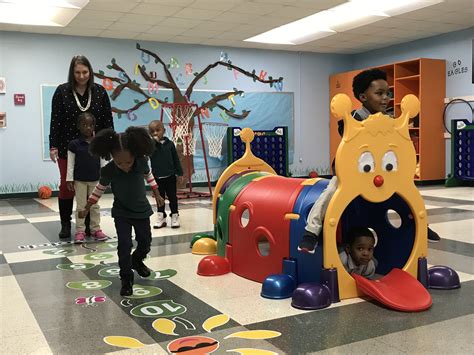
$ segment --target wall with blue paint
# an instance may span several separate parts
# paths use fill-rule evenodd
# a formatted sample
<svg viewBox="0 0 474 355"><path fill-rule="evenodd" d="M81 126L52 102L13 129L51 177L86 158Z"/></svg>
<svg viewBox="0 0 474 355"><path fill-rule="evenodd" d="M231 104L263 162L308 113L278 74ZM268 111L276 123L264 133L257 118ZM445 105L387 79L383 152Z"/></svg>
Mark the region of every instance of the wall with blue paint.
<svg viewBox="0 0 474 355"><path fill-rule="evenodd" d="M227 52L233 63L245 69L264 70L274 77L284 77L283 91L293 93L294 97L294 146L293 163L289 169L296 175L305 175L311 170L327 171L329 164L329 128L328 117L329 99L328 76L334 73L418 57L441 58L447 60L447 69L453 69L454 63L462 68L461 73L447 74L447 96L460 96L473 95L472 72L472 39L474 35L474 28L464 30L372 51L357 55L342 55L243 49L164 43L141 41L142 46L157 52L168 62L172 56L177 58L182 67L185 63L193 63L193 71L200 71L209 64L219 60L221 51ZM0 94L0 111L7 113L7 129L0 129L0 194L8 192L35 191L38 184L58 182L57 166L48 161L42 161L42 131L40 86L44 84L58 85L66 80L68 67L71 57L76 54L83 54L89 57L96 71L102 69L108 74L106 67L112 57L131 74L135 65L141 61L139 52L135 48L135 41L112 39L33 34L0 31L0 75L7 79L7 94ZM202 81L194 88L203 90L228 91L235 87L248 92L276 92L272 88L239 75L237 81L231 71L221 68L207 74L207 85ZM468 107L456 104L448 112L448 119L464 115ZM13 93L24 93L26 97L26 106L13 106ZM193 79L184 75L180 77L186 85ZM447 169L449 166L449 140L447 146Z"/></svg>
<svg viewBox="0 0 474 355"><path fill-rule="evenodd" d="M0 32L0 74L7 79L7 95L0 95L0 111L7 112L8 127L0 131L1 168L0 183L0 193L11 192L5 190L35 191L37 184L57 182L58 178L57 167L49 161L43 161L40 86L46 84L55 85L66 81L69 62L74 54L84 54L90 59L95 71L102 69L108 74L113 73L106 68L113 56L128 73L133 74L135 63L141 63L140 53L135 47L137 41L9 32ZM182 73L185 63L193 63L193 71L199 72L209 64L219 60L221 51L227 52L232 63L246 70L266 71L270 75L284 78L283 91L294 93L293 127L294 131L294 164L289 168L297 175L306 174L311 170L318 168L326 172L329 166L328 109L328 74L345 71L350 65L350 57L343 55L305 53L214 47L140 41L142 47L155 51L167 62L173 57L178 59ZM241 75L235 80L233 72L222 67L208 72L206 85L202 80L195 88L205 90L228 91L235 87L248 92L276 92L276 90ZM26 93L26 106L13 106L13 93ZM181 79L186 86L195 77L182 74ZM159 66L155 69L160 76ZM154 70L149 64L147 70Z"/></svg>

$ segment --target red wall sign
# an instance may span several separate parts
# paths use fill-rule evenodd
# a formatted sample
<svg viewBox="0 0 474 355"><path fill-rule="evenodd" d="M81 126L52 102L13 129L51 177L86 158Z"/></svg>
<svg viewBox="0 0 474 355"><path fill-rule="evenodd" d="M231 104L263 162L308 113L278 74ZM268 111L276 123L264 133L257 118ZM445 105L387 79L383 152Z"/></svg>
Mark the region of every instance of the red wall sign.
<svg viewBox="0 0 474 355"><path fill-rule="evenodd" d="M25 94L14 94L14 104L17 105L25 105Z"/></svg>

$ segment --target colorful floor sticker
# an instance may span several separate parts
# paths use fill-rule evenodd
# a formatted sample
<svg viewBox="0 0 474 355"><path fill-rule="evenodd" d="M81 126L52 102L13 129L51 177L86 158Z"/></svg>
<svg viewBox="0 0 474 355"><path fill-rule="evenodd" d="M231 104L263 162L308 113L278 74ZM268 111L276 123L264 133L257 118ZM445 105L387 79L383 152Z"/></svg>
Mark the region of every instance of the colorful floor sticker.
<svg viewBox="0 0 474 355"><path fill-rule="evenodd" d="M104 268L103 268L99 270L98 275L102 277L119 277L120 268L117 266L112 266Z"/></svg>
<svg viewBox="0 0 474 355"><path fill-rule="evenodd" d="M77 297L75 300L75 304L80 305L85 307L92 306L97 306L98 303L102 303L106 301L106 297L104 296L90 296L88 297Z"/></svg>
<svg viewBox="0 0 474 355"><path fill-rule="evenodd" d="M45 250L42 252L45 254L62 256L66 255L70 255L75 253L75 249L59 248L55 249Z"/></svg>
<svg viewBox="0 0 474 355"><path fill-rule="evenodd" d="M111 345L124 348L133 349L138 349L147 346L135 338L123 336L107 336L103 338L104 342L110 345Z"/></svg>
<svg viewBox="0 0 474 355"><path fill-rule="evenodd" d="M151 297L158 295L162 293L162 289L161 289L157 287L144 285L134 284L133 287L133 293L131 296L127 296L127 298L134 299L148 298Z"/></svg>
<svg viewBox="0 0 474 355"><path fill-rule="evenodd" d="M176 339L167 344L167 351L172 354L199 355L209 354L217 350L220 344L216 339L206 336L188 336ZM238 338L250 340L265 340L281 336L280 332L269 330L250 330L246 331L238 331L227 336L223 339ZM175 317L171 320L167 318L159 318L152 322L152 326L156 331L162 334L174 336L179 336L176 332L176 323L189 322L185 319L179 317ZM147 346L135 338L118 336L109 336L104 338L104 342L114 346L133 349ZM230 316L223 314L210 317L202 323L202 328L208 332L229 322ZM226 352L235 352L244 355L276 355L277 353L268 350L248 347L250 348L239 348L228 350ZM148 307L156 307L157 302L150 302L142 305ZM162 316L167 316L162 308L169 308L162 303L160 309ZM156 309L150 312L151 309L140 312L158 313ZM162 302L173 302L168 300Z"/></svg>
<svg viewBox="0 0 474 355"><path fill-rule="evenodd" d="M185 306L177 303L172 300L161 300L157 301L147 302L133 308L130 312L133 315L137 317L171 317L185 313L187 309Z"/></svg>
<svg viewBox="0 0 474 355"><path fill-rule="evenodd" d="M144 279L154 280L158 280L165 279L175 276L177 273L177 271L173 269L164 269L166 270L152 271L150 276Z"/></svg>
<svg viewBox="0 0 474 355"><path fill-rule="evenodd" d="M278 355L278 353L272 351L260 349L250 348L240 348L236 349L232 349L227 351L228 352L235 352L239 353L243 355Z"/></svg>
<svg viewBox="0 0 474 355"><path fill-rule="evenodd" d="M95 264L91 263L72 263L68 264L59 264L55 267L58 269L63 270L87 270L92 268L96 266Z"/></svg>
<svg viewBox="0 0 474 355"><path fill-rule="evenodd" d="M176 323L169 319L164 318L160 318L153 321L152 326L155 330L162 334L169 335L179 335L174 332L176 328Z"/></svg>
<svg viewBox="0 0 474 355"><path fill-rule="evenodd" d="M130 301L129 299L122 299L121 304L120 302L121 306L126 307L132 307L133 305Z"/></svg>
<svg viewBox="0 0 474 355"><path fill-rule="evenodd" d="M111 285L112 283L111 281L105 280L88 280L84 281L80 281L68 282L66 285L68 288L76 290L98 290L103 289Z"/></svg>
<svg viewBox="0 0 474 355"><path fill-rule="evenodd" d="M109 259L114 257L114 255L105 253L90 253L92 254L85 255L84 258L86 260L104 260Z"/></svg>
<svg viewBox="0 0 474 355"><path fill-rule="evenodd" d="M105 243L99 244L95 247L100 250L116 250L118 245L118 242L107 242Z"/></svg>
<svg viewBox="0 0 474 355"><path fill-rule="evenodd" d="M209 332L218 327L224 325L229 322L230 318L228 315L224 314L220 314L209 318L202 324L203 329Z"/></svg>
<svg viewBox="0 0 474 355"><path fill-rule="evenodd" d="M201 354L209 354L215 351L219 348L219 342L213 338L202 336L194 336L190 337L186 337L174 340L167 345L168 352L172 354L179 353L198 355Z"/></svg>

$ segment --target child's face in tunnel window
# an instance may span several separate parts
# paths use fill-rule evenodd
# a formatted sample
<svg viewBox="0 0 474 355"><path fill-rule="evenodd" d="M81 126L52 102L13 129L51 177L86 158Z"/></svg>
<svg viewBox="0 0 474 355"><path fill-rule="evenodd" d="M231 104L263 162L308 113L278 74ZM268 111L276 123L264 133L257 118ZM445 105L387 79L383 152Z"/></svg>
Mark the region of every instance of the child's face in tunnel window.
<svg viewBox="0 0 474 355"><path fill-rule="evenodd" d="M356 238L352 244L346 247L346 251L353 259L357 266L363 265L367 265L373 257L374 248L375 242L373 236L361 236Z"/></svg>

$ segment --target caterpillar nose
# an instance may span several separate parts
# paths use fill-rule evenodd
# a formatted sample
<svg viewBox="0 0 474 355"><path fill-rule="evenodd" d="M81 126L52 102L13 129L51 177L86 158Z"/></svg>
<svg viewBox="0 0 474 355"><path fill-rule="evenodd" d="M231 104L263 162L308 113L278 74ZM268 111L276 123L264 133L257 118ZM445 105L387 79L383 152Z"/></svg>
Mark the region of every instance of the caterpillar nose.
<svg viewBox="0 0 474 355"><path fill-rule="evenodd" d="M373 182L376 187L379 187L383 185L384 181L383 177L381 175L377 175L376 177L375 175Z"/></svg>

